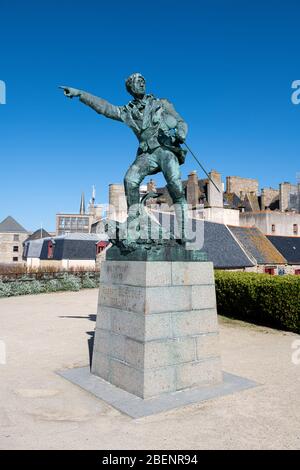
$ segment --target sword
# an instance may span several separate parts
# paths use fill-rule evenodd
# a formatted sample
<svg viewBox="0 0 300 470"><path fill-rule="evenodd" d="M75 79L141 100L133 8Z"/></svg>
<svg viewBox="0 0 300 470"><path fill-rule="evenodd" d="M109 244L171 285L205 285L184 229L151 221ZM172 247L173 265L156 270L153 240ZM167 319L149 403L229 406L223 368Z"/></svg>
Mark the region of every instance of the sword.
<svg viewBox="0 0 300 470"><path fill-rule="evenodd" d="M220 193L221 193L220 189L217 187L215 183L211 178L208 173L200 162L196 156L190 148L184 141L183 143L194 158L198 164L207 176L208 178L212 183L218 191Z"/></svg>

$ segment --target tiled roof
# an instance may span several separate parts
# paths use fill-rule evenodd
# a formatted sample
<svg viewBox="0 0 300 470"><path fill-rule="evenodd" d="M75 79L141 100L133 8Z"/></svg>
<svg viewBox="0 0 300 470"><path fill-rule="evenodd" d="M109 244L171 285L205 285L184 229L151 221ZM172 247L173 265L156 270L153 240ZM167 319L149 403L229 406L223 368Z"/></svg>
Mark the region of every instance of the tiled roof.
<svg viewBox="0 0 300 470"><path fill-rule="evenodd" d="M30 235L27 239L26 241L35 240L49 237L51 236L46 230L42 229L38 229Z"/></svg>
<svg viewBox="0 0 300 470"><path fill-rule="evenodd" d="M249 255L253 257L257 262L257 264L286 264L286 259L282 255L268 239L258 228L254 227L245 227L229 226L230 230L242 245L247 253Z"/></svg>
<svg viewBox="0 0 300 470"><path fill-rule="evenodd" d="M213 262L215 268L231 269L235 269L254 266L255 264L244 251L226 225L202 220L193 219L193 232L200 234L203 238L203 244L202 251L207 252L208 260ZM153 211L154 215L159 219L159 214L157 211ZM171 219L174 219L174 215L171 215ZM174 220L171 224L171 227L174 223Z"/></svg>
<svg viewBox="0 0 300 470"><path fill-rule="evenodd" d="M267 237L277 249L286 259L289 264L300 264L300 237L296 237L274 236L267 236Z"/></svg>
<svg viewBox="0 0 300 470"><path fill-rule="evenodd" d="M207 221L204 221L204 243L203 250L208 254L208 260L213 262L215 268L224 268L222 269L250 267L254 266L253 262L240 246L226 225Z"/></svg>
<svg viewBox="0 0 300 470"><path fill-rule="evenodd" d="M27 230L18 223L13 217L9 216L8 215L0 224L0 233L6 233L10 232L21 233L27 233Z"/></svg>
<svg viewBox="0 0 300 470"><path fill-rule="evenodd" d="M30 258L39 258L41 253L42 248L44 241L44 239L37 239L33 240L29 240L25 241L24 246L24 255L25 259Z"/></svg>
<svg viewBox="0 0 300 470"><path fill-rule="evenodd" d="M247 193L245 197L245 210L253 212L254 211L259 211L260 209L258 201L258 198L256 194Z"/></svg>
<svg viewBox="0 0 300 470"><path fill-rule="evenodd" d="M100 234L94 233L68 233L66 234L54 237L53 236L54 240L60 239L71 240L85 240L94 241L96 242L102 240L107 240L108 238L107 234L105 233L98 233Z"/></svg>
<svg viewBox="0 0 300 470"><path fill-rule="evenodd" d="M243 202L235 193L224 193L224 198L230 208L235 209L237 209L241 207L244 207L244 203Z"/></svg>

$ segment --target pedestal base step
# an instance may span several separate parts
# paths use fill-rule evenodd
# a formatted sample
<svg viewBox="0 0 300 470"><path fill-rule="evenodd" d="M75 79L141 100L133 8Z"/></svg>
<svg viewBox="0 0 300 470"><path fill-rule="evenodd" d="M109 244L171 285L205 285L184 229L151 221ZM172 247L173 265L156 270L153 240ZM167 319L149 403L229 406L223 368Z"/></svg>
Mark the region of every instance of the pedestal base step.
<svg viewBox="0 0 300 470"><path fill-rule="evenodd" d="M197 404L212 399L255 387L259 384L255 382L229 373L223 372L223 380L221 384L213 386L197 388L192 388L187 390L163 394L157 397L146 399L140 398L117 387L90 373L90 367L81 367L56 372L61 376L109 404L121 412L126 414L135 419L167 411L173 409L193 404Z"/></svg>

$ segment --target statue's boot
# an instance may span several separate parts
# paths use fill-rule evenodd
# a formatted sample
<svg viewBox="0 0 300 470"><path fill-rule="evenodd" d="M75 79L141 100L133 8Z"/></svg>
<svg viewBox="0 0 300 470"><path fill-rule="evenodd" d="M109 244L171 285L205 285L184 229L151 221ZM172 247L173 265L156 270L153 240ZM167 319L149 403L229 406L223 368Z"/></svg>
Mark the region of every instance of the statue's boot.
<svg viewBox="0 0 300 470"><path fill-rule="evenodd" d="M178 240L179 241L183 244L185 244L188 240L187 233L188 235L188 217L187 204L184 202L180 202L175 204L174 205L175 212L177 227L176 236Z"/></svg>

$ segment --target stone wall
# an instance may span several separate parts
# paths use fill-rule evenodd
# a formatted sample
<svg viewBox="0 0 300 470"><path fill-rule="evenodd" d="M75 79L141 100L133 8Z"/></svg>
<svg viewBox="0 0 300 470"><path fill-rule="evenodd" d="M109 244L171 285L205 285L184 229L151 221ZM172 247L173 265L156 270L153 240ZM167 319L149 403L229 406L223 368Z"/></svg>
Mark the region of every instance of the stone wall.
<svg viewBox="0 0 300 470"><path fill-rule="evenodd" d="M282 211L286 211L291 209L295 209L299 210L298 204L292 204L291 197L292 193L294 195L297 200L298 190L298 189L297 185L292 185L291 183L285 182L280 184L279 190L279 194L280 210ZM291 207L294 206L296 207Z"/></svg>
<svg viewBox="0 0 300 470"><path fill-rule="evenodd" d="M127 216L127 205L125 193L125 189L123 184L109 184L109 213L108 217L114 220L122 221L126 220Z"/></svg>
<svg viewBox="0 0 300 470"><path fill-rule="evenodd" d="M23 249L23 243L28 237L28 233L0 233L0 263L7 264L13 264L24 263L22 259ZM14 261L14 258L18 259Z"/></svg>
<svg viewBox="0 0 300 470"><path fill-rule="evenodd" d="M274 202L279 199L279 190L278 190L271 188L263 188L261 192L261 209L264 210L268 208L269 208L272 203L276 203Z"/></svg>
<svg viewBox="0 0 300 470"><path fill-rule="evenodd" d="M243 198L246 193L250 193L253 192L258 195L258 180L256 179L244 178L237 176L227 176L226 179L226 192L229 193L234 193Z"/></svg>
<svg viewBox="0 0 300 470"><path fill-rule="evenodd" d="M296 236L300 236L300 214L291 212L267 211L260 212L252 213L250 212L240 213L240 226L252 226L256 225L265 235ZM294 226L297 226L298 230L298 234L294 232Z"/></svg>
<svg viewBox="0 0 300 470"><path fill-rule="evenodd" d="M223 194L222 181L221 174L214 170L213 170L209 173L211 180L213 180L214 181L215 185L210 181L208 181L207 191L207 195L208 205L213 208L215 207L219 208L223 208ZM219 189L219 191L216 189L215 184Z"/></svg>

